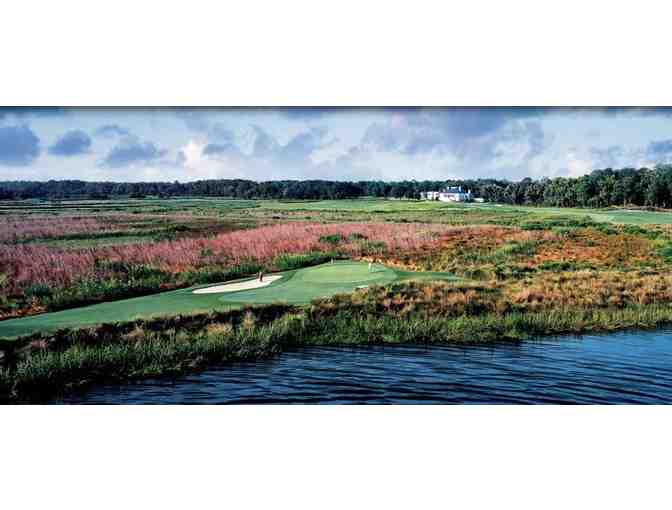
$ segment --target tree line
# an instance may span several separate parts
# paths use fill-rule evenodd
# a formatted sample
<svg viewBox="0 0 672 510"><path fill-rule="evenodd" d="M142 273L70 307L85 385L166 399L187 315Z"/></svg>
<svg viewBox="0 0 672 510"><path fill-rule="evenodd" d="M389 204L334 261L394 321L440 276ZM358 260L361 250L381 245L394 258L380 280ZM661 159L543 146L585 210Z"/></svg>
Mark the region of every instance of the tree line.
<svg viewBox="0 0 672 510"><path fill-rule="evenodd" d="M204 180L184 183L176 182L139 182L135 183L91 182L78 180L24 181L0 181L0 200L89 198L102 199L125 196L136 198L151 196L167 197L198 196L246 199L338 199L368 197L407 198L419 198L420 192L438 190L448 186L461 186L489 202L517 205L540 205L570 207L599 207L631 205L672 208L672 165L660 165L653 168L632 168L596 170L585 176L535 179L527 178L520 181L497 179L476 179L427 181L362 181L352 182L317 180L283 180L262 182L240 179Z"/></svg>

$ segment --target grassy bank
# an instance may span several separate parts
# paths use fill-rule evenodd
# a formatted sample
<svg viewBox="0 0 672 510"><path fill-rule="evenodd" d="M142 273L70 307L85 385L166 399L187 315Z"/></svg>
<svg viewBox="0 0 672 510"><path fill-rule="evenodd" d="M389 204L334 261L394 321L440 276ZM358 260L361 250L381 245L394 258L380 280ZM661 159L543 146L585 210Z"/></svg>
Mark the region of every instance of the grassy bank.
<svg viewBox="0 0 672 510"><path fill-rule="evenodd" d="M70 389L107 381L121 381L147 377L173 375L201 369L209 364L274 356L289 348L312 345L349 345L422 343L426 344L502 342L517 341L538 336L638 328L651 328L672 322L672 307L668 305L634 306L588 310L569 309L538 312L487 313L478 315L434 316L416 315L404 318L389 314L367 315L342 309L330 315L321 313L319 306L295 307L284 305L266 305L240 310L135 322L75 331L63 331L51 336L34 336L6 352L4 367L0 369L0 400L41 400Z"/></svg>

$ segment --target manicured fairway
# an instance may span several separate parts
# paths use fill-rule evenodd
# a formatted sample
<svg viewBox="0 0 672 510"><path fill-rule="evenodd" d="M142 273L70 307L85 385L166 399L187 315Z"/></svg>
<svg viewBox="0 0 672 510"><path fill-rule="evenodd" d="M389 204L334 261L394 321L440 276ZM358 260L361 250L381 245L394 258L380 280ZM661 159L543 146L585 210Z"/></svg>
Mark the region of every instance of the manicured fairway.
<svg viewBox="0 0 672 510"><path fill-rule="evenodd" d="M231 309L248 304L265 304L279 302L294 304L305 304L316 298L330 296L338 293L349 292L362 285L386 284L394 281L413 279L438 280L452 280L456 278L448 273L424 273L405 272L375 264L370 272L367 263L347 261L339 262L279 273L283 276L266 287L227 293L193 294L194 288L184 289L148 296L98 304L84 307L23 318L0 321L0 338L11 338L42 331L53 331L64 328L85 327L103 323L124 322L142 318Z"/></svg>
<svg viewBox="0 0 672 510"><path fill-rule="evenodd" d="M491 203L477 203L461 204L406 199L396 200L376 198L369 198L334 200L295 200L291 201L269 200L240 200L202 197L183 197L168 199L148 198L140 200L130 199L120 199L100 201L92 200L67 200L54 202L38 200L15 201L0 204L0 214L58 214L67 215L80 214L87 215L125 213L186 213L233 216L248 218L252 211L271 213L276 211L282 213L302 211L308 213L343 213L368 215L368 217L408 214L414 221L431 221L431 217L422 218L423 214L447 217L480 211L494 215L494 220L498 216L535 214L543 216L590 217L595 221L622 224L672 224L672 212L662 212L613 208L598 209L507 205ZM101 244L109 244L111 240L106 240Z"/></svg>
<svg viewBox="0 0 672 510"><path fill-rule="evenodd" d="M611 208L601 209L523 206L516 206L486 203L482 204L471 203L467 204L442 204L438 202L425 202L431 204L437 204L435 207L444 211L448 208L455 211L462 210L487 210L504 214L517 212L522 213L532 213L551 218L560 216L565 217L590 217L593 221L618 224L654 225L658 224L663 225L672 224L672 212L664 212L640 210L618 209Z"/></svg>
<svg viewBox="0 0 672 510"><path fill-rule="evenodd" d="M672 213L668 212L663 212L640 210L616 209L591 209L540 207L520 207L519 209L551 216L587 216L595 221L619 224L634 224L638 225L651 224L656 224L665 225L672 224Z"/></svg>
<svg viewBox="0 0 672 510"><path fill-rule="evenodd" d="M524 206L518 206L489 203L480 204L476 203L460 204L434 201L372 199L331 200L299 201L286 202L271 200L257 201L261 209L328 212L395 213L419 213L424 212L448 215L452 212L456 214L472 211L487 211L504 215L514 213L531 213L551 217L561 216L568 217L590 217L593 221L620 224L672 224L672 212L662 212L608 208L602 209Z"/></svg>
<svg viewBox="0 0 672 510"><path fill-rule="evenodd" d="M389 213L405 211L431 211L453 206L453 204L438 201L400 200L394 200L374 198L363 198L359 199L287 201L261 200L257 202L262 209L297 211L346 211L376 213L374 212Z"/></svg>

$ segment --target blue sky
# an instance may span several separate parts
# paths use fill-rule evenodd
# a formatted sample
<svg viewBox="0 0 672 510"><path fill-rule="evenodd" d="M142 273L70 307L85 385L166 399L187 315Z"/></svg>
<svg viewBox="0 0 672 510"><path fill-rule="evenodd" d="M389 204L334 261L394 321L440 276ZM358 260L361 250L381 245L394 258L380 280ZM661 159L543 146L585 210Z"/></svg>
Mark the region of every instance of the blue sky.
<svg viewBox="0 0 672 510"><path fill-rule="evenodd" d="M515 179L582 175L596 168L651 165L672 162L672 109L601 108L597 109L502 108L421 109L417 108L359 109L326 108L274 109L26 109L0 109L0 180L76 179L126 181L163 180L187 181L212 178L369 180L436 179L487 177Z"/></svg>

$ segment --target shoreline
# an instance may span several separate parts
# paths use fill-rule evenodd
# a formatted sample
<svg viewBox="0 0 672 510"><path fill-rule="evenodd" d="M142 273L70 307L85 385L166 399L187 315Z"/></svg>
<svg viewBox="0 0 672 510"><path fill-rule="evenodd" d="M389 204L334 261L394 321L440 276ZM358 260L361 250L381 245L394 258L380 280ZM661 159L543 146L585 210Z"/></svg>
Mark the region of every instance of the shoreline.
<svg viewBox="0 0 672 510"><path fill-rule="evenodd" d="M241 360L259 359L281 354L285 349L307 346L406 345L410 344L439 345L459 344L464 345L521 341L550 336L654 329L672 324L672 307L668 305L633 306L617 309L569 310L446 317L417 317L404 319L388 316L364 316L343 312L327 318L314 315L310 308L285 305L263 305L233 311L136 321L113 325L106 324L93 328L64 331L51 335L35 335L13 343L10 350L3 343L4 354L0 362L0 403L42 401L74 389L105 382L120 382L160 376L174 376L202 370L211 365Z"/></svg>

